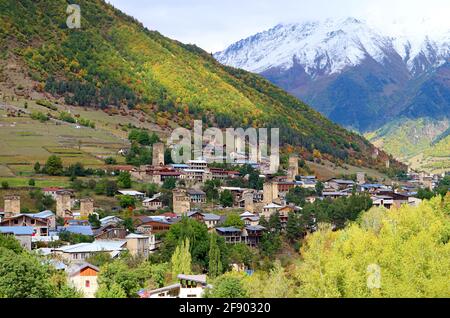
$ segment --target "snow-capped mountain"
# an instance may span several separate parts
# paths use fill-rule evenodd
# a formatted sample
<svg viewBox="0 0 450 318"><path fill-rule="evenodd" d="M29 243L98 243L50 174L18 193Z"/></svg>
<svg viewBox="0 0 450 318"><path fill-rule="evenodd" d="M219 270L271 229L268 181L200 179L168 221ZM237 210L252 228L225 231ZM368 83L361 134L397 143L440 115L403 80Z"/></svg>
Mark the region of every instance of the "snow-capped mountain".
<svg viewBox="0 0 450 318"><path fill-rule="evenodd" d="M348 18L343 20L336 20L328 19L321 22L317 21L301 23L280 24L269 30L255 35L231 45L224 51L215 54L216 59L224 64L260 73L275 67L285 70L293 67L294 63L298 63L304 67L306 73L313 76L318 73L328 75L342 72L346 67L359 66L368 56L379 63L383 63L385 59L391 59L393 54L398 54L412 72L416 71L425 66L441 66L449 55L450 49L449 32L445 35L436 35L433 39L428 36L419 36L410 37L406 35L390 36L360 20L353 18Z"/></svg>
<svg viewBox="0 0 450 318"><path fill-rule="evenodd" d="M392 117L404 114L410 116L448 116L450 110L450 28L427 33L426 25L417 28L424 32L414 32L400 26L383 30L364 21L353 18L347 18L299 23L280 24L271 29L242 40L232 45L222 52L216 53L215 58L221 63L261 74L279 86L307 102L333 120L345 126L362 131L378 128Z"/></svg>

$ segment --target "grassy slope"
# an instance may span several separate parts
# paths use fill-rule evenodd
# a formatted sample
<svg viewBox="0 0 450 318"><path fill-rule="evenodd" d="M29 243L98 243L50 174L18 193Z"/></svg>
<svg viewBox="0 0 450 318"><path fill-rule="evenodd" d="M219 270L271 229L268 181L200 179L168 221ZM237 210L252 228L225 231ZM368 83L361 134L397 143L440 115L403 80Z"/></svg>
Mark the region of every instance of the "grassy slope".
<svg viewBox="0 0 450 318"><path fill-rule="evenodd" d="M50 76L55 77L58 81L69 80L94 88L96 96L111 87L115 90L124 92L119 99L109 98L100 102L111 104L132 103L134 107L145 109L157 124L166 124L166 118L171 118L181 125L189 127L193 119L202 117L213 124L230 123L236 126L241 125L280 127L282 131L282 139L291 144L304 147L307 152L318 149L332 160L339 158L353 164L382 168L387 157L383 152L376 160L370 158L375 149L366 140L332 123L304 104L258 76L242 71L221 66L207 53L195 47L182 44L164 37L158 33L147 30L134 20L100 0L78 0L82 13L82 30L70 30L65 27L67 1L62 0L46 1L14 0L0 0L0 45L5 59L15 56L25 63L31 77L43 87Z"/></svg>
<svg viewBox="0 0 450 318"><path fill-rule="evenodd" d="M366 137L376 145L391 153L400 159L409 162L413 168L425 169L434 172L441 172L450 169L450 136L445 137L435 143L434 141L443 133L448 129L449 121L438 121L425 118L415 120L407 119L400 119L393 122L389 123L377 131L367 134Z"/></svg>

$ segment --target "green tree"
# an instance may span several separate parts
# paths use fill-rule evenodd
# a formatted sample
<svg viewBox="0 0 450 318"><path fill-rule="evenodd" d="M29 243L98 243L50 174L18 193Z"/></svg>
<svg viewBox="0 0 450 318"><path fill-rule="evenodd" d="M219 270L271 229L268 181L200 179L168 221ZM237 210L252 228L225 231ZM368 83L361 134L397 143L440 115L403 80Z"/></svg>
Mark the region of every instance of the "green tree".
<svg viewBox="0 0 450 318"><path fill-rule="evenodd" d="M119 203L122 208L134 208L136 205L136 201L134 197L127 195L122 195L120 196L119 197Z"/></svg>
<svg viewBox="0 0 450 318"><path fill-rule="evenodd" d="M97 214L91 214L88 216L88 220L90 224L93 228L99 228L101 225L101 223L99 219Z"/></svg>
<svg viewBox="0 0 450 318"><path fill-rule="evenodd" d="M184 241L180 243L176 248L174 253L171 258L172 274L172 279L176 278L178 274L191 274L192 270L191 265L192 267L192 259L190 251L190 247L189 238Z"/></svg>
<svg viewBox="0 0 450 318"><path fill-rule="evenodd" d="M49 175L54 176L62 175L63 171L62 159L54 155L51 155L47 160L45 164L44 169L45 173Z"/></svg>
<svg viewBox="0 0 450 318"><path fill-rule="evenodd" d="M316 194L319 196L322 196L323 191L325 187L324 188L324 184L320 181L317 181L315 187Z"/></svg>
<svg viewBox="0 0 450 318"><path fill-rule="evenodd" d="M117 183L120 188L127 189L131 188L132 183L131 178L131 176L129 172L123 171L124 172L120 172L119 177L118 175Z"/></svg>
<svg viewBox="0 0 450 318"><path fill-rule="evenodd" d="M166 178L163 183L162 188L168 190L172 190L176 188L176 179L174 178Z"/></svg>
<svg viewBox="0 0 450 318"><path fill-rule="evenodd" d="M105 193L108 197L112 197L116 194L118 190L118 186L116 182L113 180L109 180L106 182L105 189Z"/></svg>
<svg viewBox="0 0 450 318"><path fill-rule="evenodd" d="M269 218L269 226L270 230L274 231L277 233L281 232L282 228L282 226L279 212L278 211L276 212L271 214Z"/></svg>
<svg viewBox="0 0 450 318"><path fill-rule="evenodd" d="M127 296L125 292L122 287L118 284L114 283L110 285L112 286L101 285L98 290L96 294L96 298L127 298Z"/></svg>
<svg viewBox="0 0 450 318"><path fill-rule="evenodd" d="M419 207L404 206L387 210L376 208L364 213L359 219L342 230L334 231L329 227L323 227L308 237L302 251L303 260L295 272L298 297L347 297L351 298L368 297L414 297L449 297L448 274L450 270L449 236L450 220L446 211L447 206L439 196L428 201L424 201Z"/></svg>
<svg viewBox="0 0 450 318"><path fill-rule="evenodd" d="M246 290L245 291L242 281L244 277L240 274L234 273L230 272L232 273L227 273L223 275L216 278L213 283L213 288L206 291L204 297L207 298L245 298L248 296Z"/></svg>
<svg viewBox="0 0 450 318"><path fill-rule="evenodd" d="M34 165L34 170L36 174L40 173L41 171L41 166L39 162L36 162Z"/></svg>
<svg viewBox="0 0 450 318"><path fill-rule="evenodd" d="M301 235L300 220L299 216L292 212L290 212L288 216L288 218L286 228L286 237L292 242L298 239Z"/></svg>
<svg viewBox="0 0 450 318"><path fill-rule="evenodd" d="M227 216L223 224L224 227L235 227L240 228L242 229L245 225L244 221L242 220L238 214L234 213L232 213Z"/></svg>
<svg viewBox="0 0 450 318"><path fill-rule="evenodd" d="M147 196L152 197L156 194L158 193L158 185L153 183L149 183L151 184L148 184L145 191L147 195Z"/></svg>
<svg viewBox="0 0 450 318"><path fill-rule="evenodd" d="M6 181L2 181L1 183L1 187L4 189L9 189L10 187L8 182Z"/></svg>
<svg viewBox="0 0 450 318"><path fill-rule="evenodd" d="M204 182L203 190L206 194L208 200L211 201L218 200L219 198L219 193L218 188L220 185L220 180L208 180Z"/></svg>
<svg viewBox="0 0 450 318"><path fill-rule="evenodd" d="M220 204L225 207L232 207L233 205L233 197L231 191L227 190L225 190L221 193L220 198Z"/></svg>
<svg viewBox="0 0 450 318"><path fill-rule="evenodd" d="M29 179L28 184L29 186L34 187L35 185L35 180L33 179Z"/></svg>
<svg viewBox="0 0 450 318"><path fill-rule="evenodd" d="M217 234L212 234L210 235L210 239L209 260L209 264L208 269L210 277L214 278L221 274L223 270L222 265L221 258L221 254L219 248L217 244Z"/></svg>

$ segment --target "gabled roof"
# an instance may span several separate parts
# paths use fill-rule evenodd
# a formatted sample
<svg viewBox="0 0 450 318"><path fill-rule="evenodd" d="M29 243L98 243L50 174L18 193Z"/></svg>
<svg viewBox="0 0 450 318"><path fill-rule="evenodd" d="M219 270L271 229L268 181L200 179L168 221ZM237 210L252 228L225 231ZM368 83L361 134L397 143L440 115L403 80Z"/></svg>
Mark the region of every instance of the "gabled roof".
<svg viewBox="0 0 450 318"><path fill-rule="evenodd" d="M55 251L60 251L66 253L100 252L103 251L108 252L125 250L123 246L127 243L123 240L114 241L110 240L103 241L99 240L91 243L82 243L71 245L65 246L55 249Z"/></svg>
<svg viewBox="0 0 450 318"><path fill-rule="evenodd" d="M281 208L282 206L275 203L271 203L263 207L264 208L268 209L271 208Z"/></svg>
<svg viewBox="0 0 450 318"><path fill-rule="evenodd" d="M25 226L0 226L0 233L5 234L11 234L19 236L24 235L33 235L34 231L33 227Z"/></svg>
<svg viewBox="0 0 450 318"><path fill-rule="evenodd" d="M118 190L119 193L123 195L136 196L141 196L145 194L143 193L138 191L132 190Z"/></svg>
<svg viewBox="0 0 450 318"><path fill-rule="evenodd" d="M106 217L105 217L99 220L101 223L105 223L110 221L111 220L118 220L118 222L122 222L123 220L120 218L116 216L108 216Z"/></svg>
<svg viewBox="0 0 450 318"><path fill-rule="evenodd" d="M131 233L126 236L126 239L146 239L150 238L148 236L132 233Z"/></svg>
<svg viewBox="0 0 450 318"><path fill-rule="evenodd" d="M65 227L60 227L57 229L61 232L66 231L72 233L86 235L91 236L94 234L92 229L91 226L70 225Z"/></svg>
<svg viewBox="0 0 450 318"><path fill-rule="evenodd" d="M99 268L89 263L84 262L86 263L77 264L70 266L67 268L66 269L67 272L69 277L72 277L77 275L81 273L80 272L87 268L91 268L92 269L98 273L100 270Z"/></svg>
<svg viewBox="0 0 450 318"><path fill-rule="evenodd" d="M253 217L256 215L248 211L243 212L245 213L240 214L240 217Z"/></svg>
<svg viewBox="0 0 450 318"><path fill-rule="evenodd" d="M228 233L241 232L241 229L234 227L220 227L215 229L218 231L224 233Z"/></svg>
<svg viewBox="0 0 450 318"><path fill-rule="evenodd" d="M28 214L31 216L35 218L39 218L43 219L55 216L55 215L52 211L48 210L44 210L46 211L43 211L39 213L33 214Z"/></svg>
<svg viewBox="0 0 450 318"><path fill-rule="evenodd" d="M266 228L260 225L255 225L257 226L248 226L244 227L248 230L253 231L262 231L266 229Z"/></svg>
<svg viewBox="0 0 450 318"><path fill-rule="evenodd" d="M189 195L206 195L206 193L200 190L194 189L188 189L187 192Z"/></svg>
<svg viewBox="0 0 450 318"><path fill-rule="evenodd" d="M207 276L205 275L188 275L180 274L176 277L181 280L186 280L195 282L203 284L207 284L206 283Z"/></svg>
<svg viewBox="0 0 450 318"><path fill-rule="evenodd" d="M209 221L218 221L220 220L220 216L215 214L209 213L202 213L202 214L204 218L204 220Z"/></svg>

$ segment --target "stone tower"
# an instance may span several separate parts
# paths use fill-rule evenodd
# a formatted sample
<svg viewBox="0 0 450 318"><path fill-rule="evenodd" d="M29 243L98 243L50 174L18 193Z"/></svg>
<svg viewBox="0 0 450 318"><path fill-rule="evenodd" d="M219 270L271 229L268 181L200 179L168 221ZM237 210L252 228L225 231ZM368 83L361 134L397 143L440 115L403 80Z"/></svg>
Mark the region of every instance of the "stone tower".
<svg viewBox="0 0 450 318"><path fill-rule="evenodd" d="M173 210L175 214L181 215L186 214L190 209L191 208L190 203L190 199L185 189L176 189L174 190L173 191Z"/></svg>
<svg viewBox="0 0 450 318"><path fill-rule="evenodd" d="M357 175L357 183L360 184L360 185L365 183L365 173L363 172L358 172Z"/></svg>
<svg viewBox="0 0 450 318"><path fill-rule="evenodd" d="M67 210L71 211L72 207L72 205L71 192L67 191L58 191L56 195L56 215L60 217L65 217L66 215L66 210Z"/></svg>
<svg viewBox="0 0 450 318"><path fill-rule="evenodd" d="M295 181L295 178L298 174L299 167L298 162L299 158L295 155L291 155L289 158L289 162L288 173L287 178L289 182L291 182Z"/></svg>
<svg viewBox="0 0 450 318"><path fill-rule="evenodd" d="M94 200L90 198L85 198L80 200L80 216L81 218L85 218L89 217L89 215L93 214L94 210Z"/></svg>
<svg viewBox="0 0 450 318"><path fill-rule="evenodd" d="M280 163L279 162L279 156L270 154L270 169L269 173L270 173L274 174L278 172Z"/></svg>
<svg viewBox="0 0 450 318"><path fill-rule="evenodd" d="M243 193L244 204L244 208L245 210L253 213L255 209L254 204L253 196L253 192L251 191L247 191Z"/></svg>
<svg viewBox="0 0 450 318"><path fill-rule="evenodd" d="M154 166L164 166L165 163L164 158L164 144L162 143L155 143L154 145L153 143L152 164Z"/></svg>
<svg viewBox="0 0 450 318"><path fill-rule="evenodd" d="M271 203L275 200L278 199L278 187L277 183L271 182L265 182L263 186L263 202L266 206L267 205Z"/></svg>
<svg viewBox="0 0 450 318"><path fill-rule="evenodd" d="M4 211L5 213L16 214L20 214L20 196L14 195L4 196Z"/></svg>

